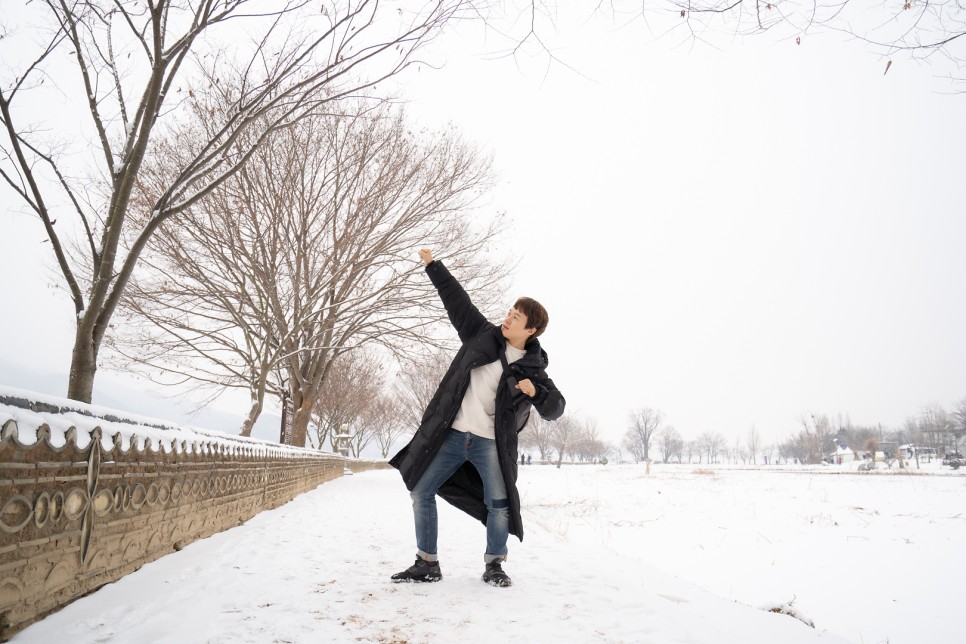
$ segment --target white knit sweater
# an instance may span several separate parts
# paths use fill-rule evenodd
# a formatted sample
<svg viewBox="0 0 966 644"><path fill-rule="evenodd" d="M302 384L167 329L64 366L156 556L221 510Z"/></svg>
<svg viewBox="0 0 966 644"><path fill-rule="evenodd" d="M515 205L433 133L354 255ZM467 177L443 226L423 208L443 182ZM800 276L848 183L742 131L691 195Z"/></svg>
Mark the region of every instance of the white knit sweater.
<svg viewBox="0 0 966 644"><path fill-rule="evenodd" d="M501 361L499 359L491 363L472 369L470 376L470 384L463 398L460 409L453 422L453 428L489 439L495 439L494 420L497 387L503 372ZM517 361L526 355L525 349L518 349L506 343L506 356L508 364Z"/></svg>

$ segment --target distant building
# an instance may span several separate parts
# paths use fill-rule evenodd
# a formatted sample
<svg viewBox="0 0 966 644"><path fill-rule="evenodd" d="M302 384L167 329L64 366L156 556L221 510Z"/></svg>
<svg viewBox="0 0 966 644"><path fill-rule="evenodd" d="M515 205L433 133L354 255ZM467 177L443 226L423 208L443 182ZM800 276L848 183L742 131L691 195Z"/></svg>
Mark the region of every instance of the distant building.
<svg viewBox="0 0 966 644"><path fill-rule="evenodd" d="M921 445L909 444L904 444L899 446L899 450L903 451L904 457L907 460L914 460L918 455L918 458L927 460L925 462L930 462L937 456L935 448Z"/></svg>
<svg viewBox="0 0 966 644"><path fill-rule="evenodd" d="M836 445L836 449L833 453L826 455L826 461L832 464L841 464L851 462L856 460L855 452L842 445Z"/></svg>

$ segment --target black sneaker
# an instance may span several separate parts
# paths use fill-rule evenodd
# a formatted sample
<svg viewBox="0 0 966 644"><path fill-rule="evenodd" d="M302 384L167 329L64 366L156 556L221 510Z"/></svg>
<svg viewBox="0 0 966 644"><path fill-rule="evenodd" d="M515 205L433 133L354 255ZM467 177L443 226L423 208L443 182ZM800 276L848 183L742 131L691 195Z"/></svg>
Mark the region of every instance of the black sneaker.
<svg viewBox="0 0 966 644"><path fill-rule="evenodd" d="M495 561L486 564L485 570L482 576L482 580L486 583L494 586L503 587L507 587L511 586L512 582L508 575L504 572L500 561Z"/></svg>
<svg viewBox="0 0 966 644"><path fill-rule="evenodd" d="M415 564L403 571L395 574L391 576L391 580L396 583L403 582L436 582L442 579L441 569L438 561L429 562L417 556Z"/></svg>

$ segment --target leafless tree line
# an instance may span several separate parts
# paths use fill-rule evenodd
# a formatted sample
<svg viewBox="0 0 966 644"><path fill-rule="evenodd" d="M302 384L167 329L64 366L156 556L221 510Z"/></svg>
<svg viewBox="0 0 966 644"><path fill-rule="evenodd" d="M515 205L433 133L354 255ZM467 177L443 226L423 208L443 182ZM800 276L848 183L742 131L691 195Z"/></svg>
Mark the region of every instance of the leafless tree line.
<svg viewBox="0 0 966 644"><path fill-rule="evenodd" d="M891 449L908 444L932 447L939 453L952 449L957 438L966 435L966 397L948 411L935 403L925 406L917 417L911 417L900 427L891 429L854 425L848 415L804 414L800 417L801 428L783 442L764 443L759 430L753 425L731 443L720 431L705 431L688 441L672 426L663 423L663 413L653 408L640 408L629 414L627 430L620 448L601 439L595 420L569 413L556 422L547 422L534 415L519 437L520 453L528 453L543 463L606 463L614 457L623 462L625 450L630 460L641 464L646 461L643 440L648 439L647 453L660 462L698 465L727 463L749 465L801 463L815 465L835 452L838 445L844 445L859 457L864 453ZM434 358L437 369L422 369L401 377L398 391L411 400L409 410L418 416L425 407L445 369L445 353L438 353ZM428 378L415 378L413 374L430 374ZM411 415L406 424L411 427L414 421ZM398 410L406 405L396 402ZM422 396L415 395L422 388Z"/></svg>
<svg viewBox="0 0 966 644"><path fill-rule="evenodd" d="M453 351L425 345L417 353L401 360L381 347L375 346L343 353L335 360L330 373L320 390L311 414L306 443L309 447L326 451L339 451L340 435L348 437L348 454L359 458L367 448L374 447L382 458L386 458L414 433L449 364Z"/></svg>
<svg viewBox="0 0 966 644"><path fill-rule="evenodd" d="M374 390L349 378L327 384L341 355L375 344L401 358L433 336L428 330L444 313L414 251L428 244L467 277L465 284L484 308L501 283L507 267L490 259L487 250L498 234L498 217L481 224L471 218L472 207L488 186L489 163L451 132L411 133L399 112L384 104L344 101L327 105L327 112L307 115L255 149L245 166L181 215L180 225L159 228L142 253L140 273L132 280L123 303L129 322L115 335L113 347L134 364L161 374L164 381L196 381L211 387L215 396L224 388L247 388L252 402L241 432L247 436L265 405L265 395L286 396L293 406L291 444L302 445L319 395L336 396L335 386L351 387L350 396L367 396ZM178 144L189 132L161 142L138 187L149 204L181 165ZM343 363L361 365L361 357Z"/></svg>
<svg viewBox="0 0 966 644"><path fill-rule="evenodd" d="M743 434L736 435L732 443L719 431L704 431L688 441L677 429L665 422L661 410L643 407L629 413L627 429L619 447L602 442L589 451L581 452L581 427L595 427L594 423L564 418L565 423L556 429L552 423L531 422L521 436L520 446L538 452L541 461L548 462L553 458L560 462L562 453L572 460L590 461L592 454L631 460L638 463L658 460L663 463L706 464L726 463L748 465L791 463L817 464L833 455L840 446L852 451L858 459L867 453L886 452L900 459L904 457L898 448L907 444L933 448L938 454L953 450L966 432L966 397L947 410L935 402L924 406L918 415L907 419L901 426L892 428L855 425L847 414L802 414L799 419L800 428L783 441L765 444L758 429L753 425Z"/></svg>
<svg viewBox="0 0 966 644"><path fill-rule="evenodd" d="M296 0L145 1L141 0L46 0L18 7L15 26L6 8L0 40L4 60L0 75L0 114L4 136L0 150L0 177L23 205L41 221L75 313L76 325L67 396L90 403L101 346L146 246L159 229L181 227L192 210L244 167L256 151L276 135L335 101L370 90L375 84L401 72L413 62L415 53L450 21L472 9L470 2L443 0L402 8L371 0L312 3ZM150 201L135 202L148 169L157 163L165 141L178 147L164 184L156 185ZM48 113L40 105L59 103L62 96L81 97L84 120ZM64 120L67 127L51 130L50 124ZM81 241L70 248L75 229ZM88 163L91 141L97 153Z"/></svg>
<svg viewBox="0 0 966 644"><path fill-rule="evenodd" d="M557 467L560 468L565 459L572 462L606 463L613 450L600 436L598 425L594 419L567 412L564 416L553 422L543 420L539 415L533 412L527 425L519 436L519 451L524 454L537 455L540 461L547 462L555 461Z"/></svg>
<svg viewBox="0 0 966 644"><path fill-rule="evenodd" d="M771 444L763 444L759 431L753 426L743 435L736 435L732 444L719 432L703 432L691 441L686 440L670 425L660 425L660 413L653 410L640 410L634 414L624 444L633 458L639 462L645 460L638 427L643 424L654 425L654 418L658 418L654 436L663 463L710 463L726 462L737 464L790 463L816 464L828 459L841 447L851 451L855 457L883 452L898 458L904 457L898 448L905 445L933 448L938 454L953 450L962 436L966 435L966 397L956 403L950 412L935 403L923 407L918 416L908 418L900 427L866 426L853 424L848 415L802 414L799 419L800 428L784 440ZM650 423L632 422L642 414L650 419Z"/></svg>
<svg viewBox="0 0 966 644"><path fill-rule="evenodd" d="M673 426L664 424L662 411L644 406L628 414L628 426L620 445L615 445L601 439L596 421L577 414L568 414L551 424L534 415L520 436L520 450L534 452L543 463L555 462L559 468L563 461L575 462L608 463L612 457L622 461L626 458L638 463L652 461L656 453L663 463L715 463L734 454L728 451L725 438L719 432L704 432L693 440L687 442ZM767 448L762 447L759 432L752 426L741 452L748 462L754 462L755 456L764 457Z"/></svg>
<svg viewBox="0 0 966 644"><path fill-rule="evenodd" d="M308 438L309 446L334 451L339 447L335 437L344 432L349 435L349 454L358 458L368 446L374 442L382 458L390 456L391 450L414 432L425 409L448 366L445 353L433 350L407 360L402 365L384 352L371 349L344 353L336 360L332 371L320 391L313 411Z"/></svg>
<svg viewBox="0 0 966 644"><path fill-rule="evenodd" d="M874 458L878 451L902 459L901 446L909 445L931 448L940 454L955 450L959 440L966 434L966 397L954 403L952 410L947 410L937 403L931 403L922 407L918 415L908 417L902 425L897 427L855 425L847 414L838 414L834 417L824 414L803 415L801 419L802 429L777 446L779 457L785 461L792 460L805 463L818 463L835 453L839 447L850 450L856 458L868 453Z"/></svg>
<svg viewBox="0 0 966 644"><path fill-rule="evenodd" d="M657 449L658 457L662 463L718 463L725 452L726 440L720 432L703 432L692 440L685 440L681 433L671 425L657 425L650 440ZM625 437L624 444L636 462L641 463L652 459L644 454L644 448L640 434L636 432Z"/></svg>

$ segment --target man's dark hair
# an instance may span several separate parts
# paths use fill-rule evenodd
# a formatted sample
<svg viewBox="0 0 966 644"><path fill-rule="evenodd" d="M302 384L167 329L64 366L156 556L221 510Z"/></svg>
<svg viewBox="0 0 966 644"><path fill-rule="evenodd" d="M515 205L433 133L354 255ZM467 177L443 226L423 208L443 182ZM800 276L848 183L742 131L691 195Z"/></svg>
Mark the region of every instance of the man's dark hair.
<svg viewBox="0 0 966 644"><path fill-rule="evenodd" d="M512 307L526 315L527 319L526 328L535 328L536 331L532 337L539 337L545 330L549 321L549 316L545 308L537 301L528 297L520 297Z"/></svg>

